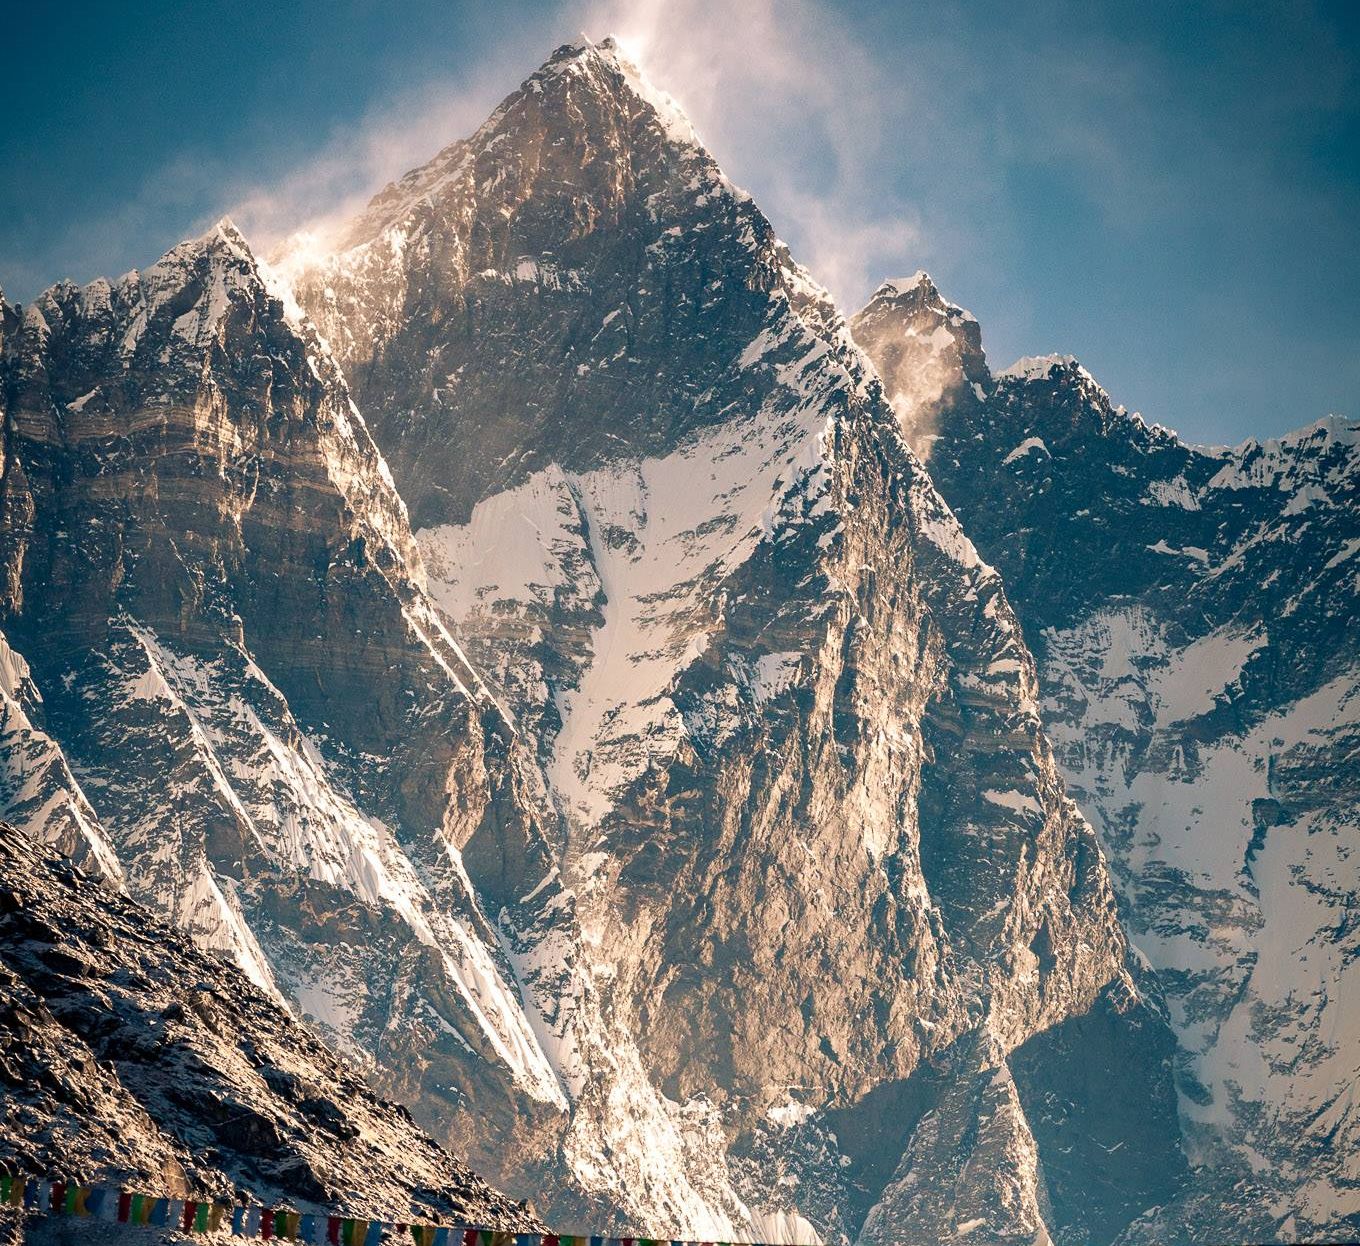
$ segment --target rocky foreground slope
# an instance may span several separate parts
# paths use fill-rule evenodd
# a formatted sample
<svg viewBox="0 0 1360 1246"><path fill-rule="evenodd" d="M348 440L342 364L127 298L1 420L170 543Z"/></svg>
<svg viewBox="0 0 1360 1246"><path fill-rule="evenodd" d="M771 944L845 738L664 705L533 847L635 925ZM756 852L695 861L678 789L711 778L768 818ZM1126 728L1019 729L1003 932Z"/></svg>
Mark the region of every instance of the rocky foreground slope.
<svg viewBox="0 0 1360 1246"><path fill-rule="evenodd" d="M905 435L927 453L931 474L982 552L1001 571L1038 661L1045 717L1067 783L1103 837L1133 939L1157 969L1180 1042L1178 1085L1191 1156L1208 1167L1145 1232L1164 1239L1197 1232L1206 1240L1341 1240L1360 1230L1360 1168L1354 1086L1360 1063L1355 896L1360 887L1360 660L1354 638L1360 595L1360 424L1332 416L1277 440L1224 448L1195 447L1117 407L1075 359L1030 358L993 376L986 363L976 322L919 275L882 287L852 325L894 397Z"/></svg>
<svg viewBox="0 0 1360 1246"><path fill-rule="evenodd" d="M264 1204L409 1220L420 1218L511 1228L536 1226L532 1213L496 1192L417 1128L405 1110L377 1098L355 1072L231 963L194 947L183 935L7 823L0 823L0 1164L11 1173L67 1176L67 1180L117 1182L180 1196L234 1199L239 1191Z"/></svg>
<svg viewBox="0 0 1360 1246"><path fill-rule="evenodd" d="M722 1237L1109 1242L1145 1209L1171 1199L1186 1174L1169 1071L1173 1045L1151 983L1127 948L1100 845L1065 791L1042 725L1035 668L996 572L981 559L904 440L878 382L828 298L791 258L757 207L722 175L679 111L607 42L562 48L477 131L390 187L334 238L297 238L277 260L345 371L415 519L433 598L536 755L566 835L557 861L562 915L521 911L537 880L508 873L501 923L521 980L546 1009L537 1030L570 1098L560 1163L629 1221ZM490 1171L514 1190L528 1171L522 1153Z"/></svg>

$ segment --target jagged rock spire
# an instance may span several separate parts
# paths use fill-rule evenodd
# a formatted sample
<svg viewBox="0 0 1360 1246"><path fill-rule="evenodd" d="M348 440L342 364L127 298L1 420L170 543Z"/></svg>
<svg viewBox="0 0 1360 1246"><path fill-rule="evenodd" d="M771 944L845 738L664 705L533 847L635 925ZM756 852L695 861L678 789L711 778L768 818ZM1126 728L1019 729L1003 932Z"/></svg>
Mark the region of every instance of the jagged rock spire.
<svg viewBox="0 0 1360 1246"><path fill-rule="evenodd" d="M980 401L991 388L992 380L983 350L979 323L971 313L943 298L928 273L921 269L911 276L885 280L851 321L852 334L873 360L905 435L921 458L929 459L940 420L954 404Z"/></svg>

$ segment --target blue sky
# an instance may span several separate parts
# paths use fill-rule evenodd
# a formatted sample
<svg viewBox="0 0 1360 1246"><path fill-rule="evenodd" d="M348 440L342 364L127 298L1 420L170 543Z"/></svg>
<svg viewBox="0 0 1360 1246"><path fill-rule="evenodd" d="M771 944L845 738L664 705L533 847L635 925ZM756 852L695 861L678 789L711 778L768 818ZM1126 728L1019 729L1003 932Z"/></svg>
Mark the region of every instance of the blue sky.
<svg viewBox="0 0 1360 1246"><path fill-rule="evenodd" d="M350 209L381 184L468 131L561 41L618 31L656 82L677 97L730 175L754 194L798 255L851 311L881 278L927 267L947 294L977 313L995 366L1029 353L1076 353L1122 403L1204 442L1278 433L1331 411L1360 416L1360 3L1164 3L869 3L864 0L502 0L498 3L204 0L195 3L12 5L0 58L6 113L0 132L0 287L23 300L60 276L84 280L139 265L229 211L262 250L294 226Z"/></svg>

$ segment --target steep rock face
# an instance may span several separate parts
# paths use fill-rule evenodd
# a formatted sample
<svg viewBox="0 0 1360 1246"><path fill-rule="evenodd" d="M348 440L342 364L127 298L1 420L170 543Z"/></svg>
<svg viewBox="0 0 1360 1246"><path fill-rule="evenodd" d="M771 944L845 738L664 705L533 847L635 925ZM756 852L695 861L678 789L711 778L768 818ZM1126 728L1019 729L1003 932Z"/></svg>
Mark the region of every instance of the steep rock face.
<svg viewBox="0 0 1360 1246"><path fill-rule="evenodd" d="M3 598L5 731L0 743L7 808L30 833L81 851L206 946L227 952L262 989L285 998L380 1072L391 1090L424 1084L451 1134L460 1113L494 1118L507 1138L560 1115L563 1094L526 1016L512 969L460 852L513 858L539 882L551 866L513 734L425 597L404 507L334 364L311 328L270 293L245 243L227 222L119 282L56 286L7 324L4 356Z"/></svg>
<svg viewBox="0 0 1360 1246"><path fill-rule="evenodd" d="M1181 1200L1137 1232L1211 1238L1346 1236L1360 1212L1351 1086L1360 1057L1360 1027L1353 1012L1356 770L1360 706L1351 626L1360 606L1355 558L1360 546L1360 426L1333 416L1278 440L1202 449L1115 406L1086 370L1068 356L1025 359L995 377L957 374L949 396L931 415L931 473L986 557L1001 570L1039 661L1046 721L1068 782L1104 839L1135 941L1160 973L1181 1045L1181 1110L1203 1170ZM885 287L853 324L875 354L899 332L917 341L925 319L948 324L950 308L940 297L904 303Z"/></svg>
<svg viewBox="0 0 1360 1246"><path fill-rule="evenodd" d="M446 1219L510 1229L534 1227L533 1213L503 1197L419 1131L405 1111L374 1096L359 1076L230 963L194 948L181 934L8 824L0 823L0 1159L8 1172L46 1177L58 1172L75 1181L110 1181L180 1196L232 1198L241 1190L259 1202L396 1219Z"/></svg>
<svg viewBox="0 0 1360 1246"><path fill-rule="evenodd" d="M116 878L120 873L116 855L88 801L68 767L59 745L41 728L42 699L24 659L0 635L0 815L23 825L33 836L59 846L64 853L100 873ZM9 355L20 321L18 311L7 303L0 292L0 360ZM31 520L26 496L8 489L0 499L1 513L9 525L24 525ZM23 469L12 461L7 439L0 443L0 479ZM6 389L0 384L0 420L8 426ZM12 569L8 569L6 589L13 592Z"/></svg>
<svg viewBox="0 0 1360 1246"><path fill-rule="evenodd" d="M669 451L686 432L721 421L724 404L713 401L712 355L691 345L708 334L725 340L761 322L776 275L771 230L755 207L722 178L673 103L633 74L625 81L614 49L603 46L589 56L565 47L510 96L472 138L456 143L376 196L368 210L335 238L294 240L278 259L303 304L331 345L366 411L420 529L434 522L465 522L475 503L551 464L577 470L617 458L623 425L629 452ZM477 439L461 454L449 454L447 435L468 430L475 411ZM655 344L667 339L676 347L661 372L654 367ZM765 268L752 268L748 248L757 241L768 251ZM550 385L542 373L546 360L555 362Z"/></svg>
<svg viewBox="0 0 1360 1246"><path fill-rule="evenodd" d="M995 572L980 559L901 436L878 382L827 297L792 260L754 204L724 178L676 110L609 43L563 48L477 132L383 192L337 240L295 239L277 261L342 362L417 520L433 596L536 750L569 833L559 867L580 923L581 944L537 927L535 952L516 961L527 982L571 981L599 1004L594 1012L568 993L543 1027L574 1112L564 1157L582 1186L599 1188L633 1222L722 1237L730 1224L770 1240L811 1231L838 1237L1106 1241L1137 1212L1170 1197L1182 1171L1160 1015L1134 979L1098 842L1065 793L1040 723L1035 669ZM1095 1212L1059 1211L1044 1189L1043 1157L1007 1059L1033 1039L1103 1008L1143 1093L1129 1125L1155 1161ZM1026 1084L1036 1105L1061 1077L1059 1046L1032 1050ZM1071 1145L1050 1113L1044 1125L1058 1154ZM637 1123L673 1122L660 1146ZM929 1198L907 1192L931 1173Z"/></svg>
<svg viewBox="0 0 1360 1246"><path fill-rule="evenodd" d="M20 823L36 838L59 847L71 859L112 880L121 880L122 870L114 848L73 774L59 745L39 725L43 712L42 701L25 660L0 636L0 809L5 817Z"/></svg>

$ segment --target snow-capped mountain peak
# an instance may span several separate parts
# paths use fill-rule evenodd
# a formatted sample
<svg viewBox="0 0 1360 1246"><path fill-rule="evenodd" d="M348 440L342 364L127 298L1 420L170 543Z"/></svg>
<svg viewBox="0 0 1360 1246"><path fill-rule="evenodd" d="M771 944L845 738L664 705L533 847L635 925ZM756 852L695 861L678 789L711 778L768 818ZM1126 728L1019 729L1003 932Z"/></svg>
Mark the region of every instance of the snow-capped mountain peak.
<svg viewBox="0 0 1360 1246"><path fill-rule="evenodd" d="M979 402L993 386L977 320L971 313L945 299L927 273L919 269L913 276L883 281L852 322L855 339L871 356L905 436L920 457L929 459L936 431L935 420L942 407L969 395Z"/></svg>
<svg viewBox="0 0 1360 1246"><path fill-rule="evenodd" d="M1174 1186L1181 1168L1156 1006L1139 991L1092 834L1062 793L1041 729L1033 664L1001 587L930 482L840 314L745 197L612 48L576 43L560 50L474 134L380 193L328 254L314 249L292 271L298 300L336 350L412 511L436 603L538 754L545 791L569 829L556 865L576 916L515 965L569 997L537 1031L571 1095L570 1124L558 1158L574 1181L629 1210L708 1238L745 1224L834 1237L902 1231L927 1236L974 1217L909 1189L918 1170L1027 1242L1045 1231L1038 1169L1061 1030L1097 1015L1107 1056L1139 1084L1136 1126L1153 1161L1101 1208L1112 1221ZM921 280L890 294L920 313L900 339L985 389L990 382L973 318ZM901 1132L873 1124L903 1094L957 1119L993 1100L999 1129L987 1144L1010 1177L973 1181L974 1145L904 1112ZM1086 1225L1090 1213L1059 1180L1057 1223ZM925 1068L955 1068L948 1090ZM509 894L537 894L526 877Z"/></svg>
<svg viewBox="0 0 1360 1246"><path fill-rule="evenodd" d="M1045 379L1053 374L1055 370L1081 373L1090 376L1075 357L1071 355L1049 354L1048 355L1023 357L996 373L997 378L1029 380Z"/></svg>
<svg viewBox="0 0 1360 1246"><path fill-rule="evenodd" d="M394 233L386 242L399 250L443 214L458 211L469 186L490 187L503 184L502 206L511 213L529 195L572 195L583 212L609 214L620 192L640 174L628 164L642 134L654 136L636 155L639 167L651 160L656 142L699 153L701 145L692 125L674 99L652 85L643 72L629 60L612 36L599 41L564 44L500 104L473 136L453 143L378 193L363 212L331 238L303 232L283 242L271 259L287 274L304 268L321 247L344 252Z"/></svg>
<svg viewBox="0 0 1360 1246"><path fill-rule="evenodd" d="M564 1093L526 1014L514 974L461 857L482 850L491 803L499 844L549 872L533 798L508 725L425 596L405 508L324 341L274 297L242 236L226 221L119 281L56 285L33 303L34 320L7 343L4 381L4 611L10 691L0 699L0 800L30 831L100 864L110 856L133 895L160 908L205 946L229 954L259 987L310 1014L358 1056L412 1044L434 1078L464 1051L479 1052L475 1079L527 1113L560 1111Z"/></svg>
<svg viewBox="0 0 1360 1246"><path fill-rule="evenodd" d="M529 82L578 72L584 75L604 73L603 82L597 81L605 89L616 90L621 86L651 107L670 138L676 142L699 146L700 141L691 122L674 98L654 85L643 71L628 56L615 36L607 35L598 42L583 40L579 45L568 44L559 49Z"/></svg>

